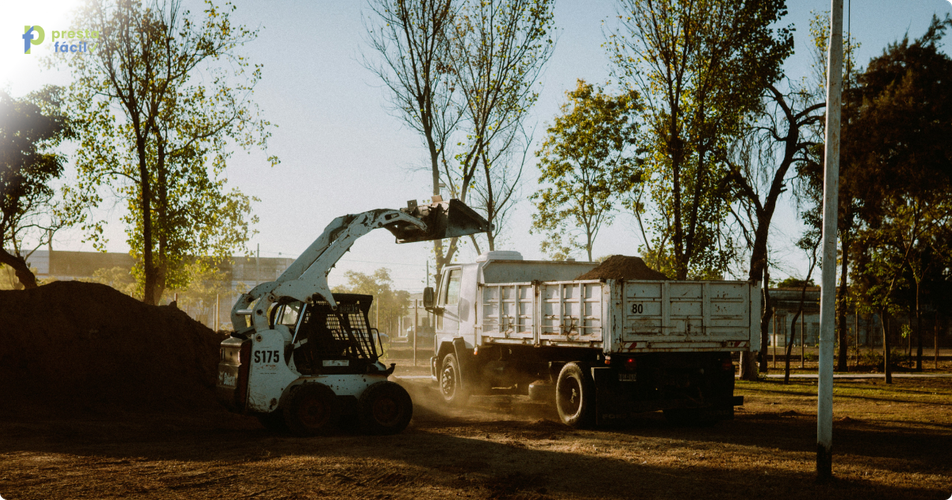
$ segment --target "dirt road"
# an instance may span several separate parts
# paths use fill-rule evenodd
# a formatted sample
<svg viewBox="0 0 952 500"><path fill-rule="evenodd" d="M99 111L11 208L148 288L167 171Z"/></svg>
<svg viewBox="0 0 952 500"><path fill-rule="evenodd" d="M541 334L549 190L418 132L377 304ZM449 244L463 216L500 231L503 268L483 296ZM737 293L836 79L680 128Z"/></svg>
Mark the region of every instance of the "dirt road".
<svg viewBox="0 0 952 500"><path fill-rule="evenodd" d="M658 416L647 416L623 428L577 431L561 425L552 407L510 395L476 398L471 408L446 412L431 399L434 394L424 380L405 381L415 401L415 417L405 433L387 437L342 435L301 439L267 432L254 420L221 411L114 413L31 408L26 404L0 409L0 494L4 499L215 498L305 499L310 498L412 499L463 498L513 499L614 498L897 498L947 499L952 491L952 472L948 452L952 447L952 383L949 379L901 380L891 389L866 380L836 391L834 435L834 482L815 485L815 385L805 380L786 387L774 382L741 383L737 391L748 399L735 420L707 428L673 427Z"/></svg>

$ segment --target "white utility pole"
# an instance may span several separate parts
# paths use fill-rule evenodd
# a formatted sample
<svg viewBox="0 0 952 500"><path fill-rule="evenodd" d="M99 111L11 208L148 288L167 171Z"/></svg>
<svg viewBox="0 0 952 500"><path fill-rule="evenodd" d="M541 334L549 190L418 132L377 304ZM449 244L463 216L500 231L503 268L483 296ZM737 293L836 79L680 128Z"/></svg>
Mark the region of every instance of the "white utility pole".
<svg viewBox="0 0 952 500"><path fill-rule="evenodd" d="M832 0L831 10L827 73L827 101L824 182L824 195L822 243L823 249L818 378L817 449L817 477L820 482L827 481L832 477L832 434L833 368L835 304L835 285L839 176L841 99L843 51L842 28L843 0Z"/></svg>

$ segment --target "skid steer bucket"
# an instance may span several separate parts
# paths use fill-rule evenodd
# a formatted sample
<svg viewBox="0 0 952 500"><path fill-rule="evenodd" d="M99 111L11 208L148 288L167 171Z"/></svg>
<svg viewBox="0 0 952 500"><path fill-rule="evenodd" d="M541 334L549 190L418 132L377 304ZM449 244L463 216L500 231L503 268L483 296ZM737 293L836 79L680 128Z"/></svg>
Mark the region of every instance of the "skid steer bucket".
<svg viewBox="0 0 952 500"><path fill-rule="evenodd" d="M419 227L401 222L394 223L385 227L396 237L398 243L428 241L470 235L491 230L491 226L488 221L461 201L453 198L448 201L440 201L426 205L418 206L411 202L409 207L401 210L424 221L428 229L424 232Z"/></svg>

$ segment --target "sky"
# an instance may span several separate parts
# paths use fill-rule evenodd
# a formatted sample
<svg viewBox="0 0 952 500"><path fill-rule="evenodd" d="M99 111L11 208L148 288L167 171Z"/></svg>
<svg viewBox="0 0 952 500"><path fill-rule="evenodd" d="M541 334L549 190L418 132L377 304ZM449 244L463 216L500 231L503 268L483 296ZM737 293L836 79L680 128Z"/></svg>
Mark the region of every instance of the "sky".
<svg viewBox="0 0 952 500"><path fill-rule="evenodd" d="M421 141L389 107L389 96L379 80L361 61L374 56L366 42L366 26L371 13L364 1L331 0L263 2L236 0L232 21L259 29L258 38L238 50L253 62L263 64L264 76L253 97L274 127L267 153L237 151L225 171L229 184L261 200L253 207L260 220L248 247L263 257L296 257L339 215L381 208L403 208L409 200L426 200L431 192L427 153ZM531 151L537 151L568 90L574 89L577 78L602 85L610 80L609 59L603 45L606 31L612 29L616 3L608 0L559 0L555 8L555 23L559 30L555 51L538 84L539 98L526 123L536 131ZM0 32L7 41L0 45L0 86L18 98L46 84L69 84L69 72L45 69L41 61L52 53L52 43L43 43L24 55L22 35L26 25L41 25L49 38L52 31L83 28L71 25L70 12L79 0L34 0L30 2L4 2L0 9ZM844 25L862 45L856 57L861 67L907 33L912 40L922 35L934 14L941 18L952 11L952 0L845 0ZM331 285L343 283L345 270L370 273L379 268L388 268L397 288L419 292L426 284L426 263L433 245L426 243L396 245L391 234L381 229L358 240L329 276ZM533 207L528 199L539 176L534 157L529 158L520 198L498 248L520 251L526 258L542 259L540 235L530 234ZM771 237L772 256L781 266L771 274L781 277L805 273L805 257L792 247L802 229L788 194L776 216ZM809 75L811 60L808 35L810 12L828 12L831 3L817 0L787 0L789 12L782 24L795 26L795 54L786 62L786 75L796 79ZM636 255L642 242L632 218L620 213L612 225L602 230L593 250L596 257L617 254ZM120 204L107 204L97 212L107 222L108 250L127 252ZM93 250L77 230L56 233L53 250ZM477 255L465 246L456 261L471 261ZM282 163L269 168L266 156L277 155ZM200 13L201 4L187 0L182 5ZM948 36L943 49L949 53L952 36Z"/></svg>

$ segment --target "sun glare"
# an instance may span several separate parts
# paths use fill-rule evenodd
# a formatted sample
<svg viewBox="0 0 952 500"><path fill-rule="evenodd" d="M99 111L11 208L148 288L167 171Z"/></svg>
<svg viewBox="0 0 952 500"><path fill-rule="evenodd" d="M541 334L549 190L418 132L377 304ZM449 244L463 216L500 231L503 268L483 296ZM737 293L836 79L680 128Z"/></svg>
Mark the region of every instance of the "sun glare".
<svg viewBox="0 0 952 500"><path fill-rule="evenodd" d="M16 98L49 83L61 83L55 70L44 69L43 60L54 53L54 31L58 38L66 38L58 32L83 28L78 26L72 26L71 13L80 5L80 0L41 0L30 2L7 2L0 10L0 49L0 88L11 91ZM31 31L32 41L29 53L25 52L25 41L23 37L27 27L40 27Z"/></svg>

